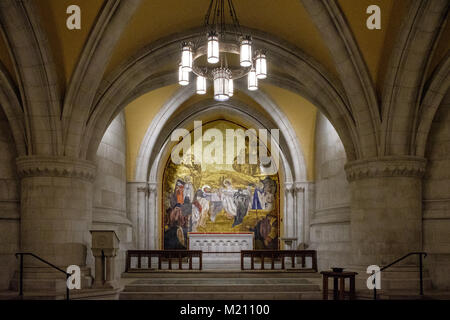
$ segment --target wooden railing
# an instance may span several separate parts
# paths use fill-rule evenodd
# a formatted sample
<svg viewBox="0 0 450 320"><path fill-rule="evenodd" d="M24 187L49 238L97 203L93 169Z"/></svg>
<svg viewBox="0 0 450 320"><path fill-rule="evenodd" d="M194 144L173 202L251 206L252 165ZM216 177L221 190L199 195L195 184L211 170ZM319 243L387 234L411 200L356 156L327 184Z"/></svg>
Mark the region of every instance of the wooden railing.
<svg viewBox="0 0 450 320"><path fill-rule="evenodd" d="M127 250L126 265L126 272L133 271L137 271L148 270L152 269L152 259L157 259L157 270L163 270L163 262L168 261L168 270L172 270L172 260L178 260L178 270L183 270L183 260L187 260L189 264L189 270L193 270L193 258L198 258L198 264L199 270L202 270L202 251L182 250ZM137 258L137 266L135 267L132 266L132 258ZM143 261L145 257L147 260L147 266L145 269Z"/></svg>
<svg viewBox="0 0 450 320"><path fill-rule="evenodd" d="M246 270L244 266L245 258L251 258L251 266L250 270L255 270L255 259L259 259L259 265L261 270L265 270L265 262L267 258L271 263L271 270L276 270L275 265L277 261L281 261L281 269L286 270L286 263L285 259L288 258L290 261L290 266L289 270L300 271L310 271L317 272L317 255L316 251L312 250L242 250L241 253L241 270ZM301 268L296 268L296 258L301 258ZM306 268L306 258L311 258L311 268Z"/></svg>

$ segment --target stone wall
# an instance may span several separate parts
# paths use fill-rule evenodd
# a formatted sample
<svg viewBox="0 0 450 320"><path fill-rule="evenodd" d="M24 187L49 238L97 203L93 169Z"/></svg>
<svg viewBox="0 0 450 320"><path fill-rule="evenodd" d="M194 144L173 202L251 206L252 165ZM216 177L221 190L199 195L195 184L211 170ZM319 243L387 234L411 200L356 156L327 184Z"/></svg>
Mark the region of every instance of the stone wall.
<svg viewBox="0 0 450 320"><path fill-rule="evenodd" d="M450 290L450 93L448 93L434 118L430 134L428 138L428 145L426 153L428 164L423 183L423 249L429 254L424 263L431 275L433 286L437 289Z"/></svg>
<svg viewBox="0 0 450 320"><path fill-rule="evenodd" d="M103 138L97 152L97 174L94 186L93 221L93 229L98 230L114 230L120 240L120 251L116 260L116 276L120 276L121 272L125 270L125 256L126 252L130 247L132 239L132 233L131 222L127 219L126 206L126 131L125 118L122 111L110 125Z"/></svg>
<svg viewBox="0 0 450 320"><path fill-rule="evenodd" d="M19 201L19 185L16 170L16 166L15 162L16 156L16 151L10 128L2 108L0 108L0 291L8 289L10 280L17 265L17 261L13 254L19 251L20 208Z"/></svg>
<svg viewBox="0 0 450 320"><path fill-rule="evenodd" d="M350 194L349 187L344 169L344 166L347 160L343 145L337 133L331 124L323 114L319 113L317 117L315 163L315 208L313 217L311 221L310 239L312 248L318 250L318 259L319 269L326 269L332 266L344 266L349 264L350 260Z"/></svg>

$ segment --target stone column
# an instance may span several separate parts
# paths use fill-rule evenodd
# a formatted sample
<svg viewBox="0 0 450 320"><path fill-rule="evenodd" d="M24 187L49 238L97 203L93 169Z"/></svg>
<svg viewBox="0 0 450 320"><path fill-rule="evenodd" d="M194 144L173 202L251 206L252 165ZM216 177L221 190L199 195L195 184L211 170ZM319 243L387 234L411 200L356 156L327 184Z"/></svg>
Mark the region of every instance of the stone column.
<svg viewBox="0 0 450 320"><path fill-rule="evenodd" d="M295 209L296 217L294 227L295 232L297 239L297 246L305 242L304 238L305 222L305 187L303 183L297 183L294 185L294 189Z"/></svg>
<svg viewBox="0 0 450 320"><path fill-rule="evenodd" d="M137 198L137 211L138 209L137 216L137 246L140 251L146 249L147 240L148 234L147 226L148 210L148 200L147 202L149 191L148 184L146 183L137 187L137 193L138 191Z"/></svg>
<svg viewBox="0 0 450 320"><path fill-rule="evenodd" d="M158 240L158 214L157 191L157 183L149 183L148 207L148 231L149 237L148 248L151 250L157 250L159 245Z"/></svg>
<svg viewBox="0 0 450 320"><path fill-rule="evenodd" d="M282 238L285 242L285 249L295 249L295 242L296 238L295 231L295 212L294 185L291 183L285 183L284 194L285 198L285 202L284 207L285 205L284 226L284 233Z"/></svg>
<svg viewBox="0 0 450 320"><path fill-rule="evenodd" d="M371 264L385 265L406 254L413 251L420 251L422 247L422 177L425 171L426 159L415 157L399 156L376 159L362 160L349 163L345 166L352 196L351 203L351 232L353 265L365 268ZM408 262L415 263L417 256Z"/></svg>
<svg viewBox="0 0 450 320"><path fill-rule="evenodd" d="M95 177L95 164L91 162L63 157L30 156L18 158L17 163L18 173L21 179L21 251L33 253L58 266L76 265L85 266L87 250L90 246L90 236L89 232L92 220L93 181Z"/></svg>

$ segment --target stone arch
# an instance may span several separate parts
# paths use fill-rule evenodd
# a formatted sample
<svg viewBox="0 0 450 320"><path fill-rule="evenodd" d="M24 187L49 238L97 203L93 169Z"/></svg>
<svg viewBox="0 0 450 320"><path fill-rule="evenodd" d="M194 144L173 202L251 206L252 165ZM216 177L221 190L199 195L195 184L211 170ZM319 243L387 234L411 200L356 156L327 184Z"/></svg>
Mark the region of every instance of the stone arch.
<svg viewBox="0 0 450 320"><path fill-rule="evenodd" d="M415 140L415 155L423 157L425 153L428 137L432 125L433 119L437 111L450 87L450 52L437 68L429 83L427 91L421 104L419 122Z"/></svg>
<svg viewBox="0 0 450 320"><path fill-rule="evenodd" d="M266 129L279 128L281 132L281 143L285 149L285 152L289 150L289 157L288 162L293 169L292 176L292 181L306 181L306 167L303 153L295 133L287 118L270 98L261 91L256 91L249 96L260 104L274 119L270 121L266 121ZM135 181L145 181L151 175L149 165L149 159L151 162L151 155L163 145L157 141L157 136L153 133L159 132L168 125L170 126L169 120L178 108L195 93L187 88L181 88L175 95L166 102L150 125L144 138L139 153L136 164ZM242 111L249 108L242 104L234 101L232 106ZM206 100L206 104L196 104L195 109L205 109L211 102ZM180 123L181 119L176 119L172 121L179 121ZM242 87L237 84L237 88ZM252 114L257 114L253 110Z"/></svg>
<svg viewBox="0 0 450 320"><path fill-rule="evenodd" d="M444 22L448 13L449 4L447 0L430 1L422 0L412 2L407 15L402 23L402 31L398 36L396 45L389 60L388 73L384 82L382 97L382 115L383 121L381 143L380 149L383 155L414 155L416 151L415 141L416 130L420 121L420 109L426 81L425 77L438 40L439 40L441 26Z"/></svg>
<svg viewBox="0 0 450 320"><path fill-rule="evenodd" d="M327 73L325 69L310 57L297 48L271 35L255 30L248 30L252 35L257 46L266 47L272 60L283 73L274 75L273 79L268 79L275 84L280 83L291 90L293 89L309 100L321 110L330 120L338 131L345 146L349 159L361 158L359 138L357 132L354 119L351 113L348 100L340 84ZM97 93L95 101L95 108L90 118L84 137L82 156L90 159L95 153L96 148L106 127L126 102L144 93L143 88L159 86L164 79L157 72L156 60L158 65L169 64L176 65L179 53L179 43L184 40L188 40L198 35L198 29L182 34L178 34L160 40L142 49L125 62L105 79ZM177 80L173 77L173 81Z"/></svg>
<svg viewBox="0 0 450 320"><path fill-rule="evenodd" d="M375 157L378 153L378 132L381 122L376 94L367 66L355 40L345 17L337 2L338 1L314 0L300 0L305 8L308 12L311 19L317 27L335 62L336 68L348 98L348 105L354 118L356 129L360 138L360 157ZM334 125L333 120L329 121ZM352 160L350 155L349 160Z"/></svg>
<svg viewBox="0 0 450 320"><path fill-rule="evenodd" d="M16 70L19 83L18 85L21 95L21 102L24 110L26 131L28 136L28 153L42 155L61 155L63 147L62 128L60 120L61 108L61 93L52 55L49 49L48 40L40 25L40 20L37 14L37 10L32 1L17 0L19 1L0 1L0 23L4 29L5 41L10 47Z"/></svg>
<svg viewBox="0 0 450 320"><path fill-rule="evenodd" d="M132 17L142 0L129 0L125 1L117 0L106 1L92 30L84 47L67 89L62 116L64 122L65 150L65 155L71 157L79 157L81 133L83 132L86 121L79 121L87 119L92 111L92 106L96 91L100 84L115 47L121 36L123 31Z"/></svg>
<svg viewBox="0 0 450 320"><path fill-rule="evenodd" d="M150 191L140 201L144 203L141 207L141 212L137 215L146 215L140 219L146 225L135 228L141 232L138 248L156 248L158 243L160 217L156 214L161 211L159 197L161 193L158 187L162 181L163 169L166 164L170 135L173 130L206 116L215 116L222 114L230 115L248 121L255 129L262 128L269 129L274 128L275 123L258 112L248 112L249 107L243 103L235 100L225 103L218 103L210 99L189 106L190 113L167 120L164 126L165 130L159 131L149 126L148 134L157 137L152 139L148 137L142 143L141 150L153 150L153 152L142 152L143 156L137 159L137 166L141 168L142 172L146 172L145 180L138 183L148 186ZM290 237L298 236L300 242L305 242L304 226L306 207L307 190L301 187L301 183L308 184L304 181L295 181L294 169L290 167L293 163L287 159L292 157L286 141L281 140L278 146L280 158L280 182L284 189L290 190L284 193L285 199L283 203L282 213L285 217L284 235ZM295 161L303 164L305 170L303 174L306 178L306 166L303 156ZM144 148L146 143L154 143L154 148ZM292 185L298 185L297 190L293 190ZM152 125L156 124L156 118Z"/></svg>
<svg viewBox="0 0 450 320"><path fill-rule="evenodd" d="M0 107L2 107L10 126L15 143L18 156L23 156L27 154L27 141L24 120L24 114L13 82L5 68L0 61Z"/></svg>

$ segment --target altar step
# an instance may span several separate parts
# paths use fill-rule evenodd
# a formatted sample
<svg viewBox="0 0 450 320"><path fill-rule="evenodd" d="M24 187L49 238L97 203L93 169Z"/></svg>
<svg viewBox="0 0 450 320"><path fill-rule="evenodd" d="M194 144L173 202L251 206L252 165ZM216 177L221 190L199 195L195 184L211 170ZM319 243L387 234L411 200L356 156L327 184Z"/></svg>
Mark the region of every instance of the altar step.
<svg viewBox="0 0 450 320"><path fill-rule="evenodd" d="M236 272L209 272L193 273L175 272L162 273L158 272L139 274L124 274L123 279L126 283L124 289L120 294L120 300L228 300L266 300L321 299L320 275L313 273L279 272L248 273Z"/></svg>
<svg viewBox="0 0 450 320"><path fill-rule="evenodd" d="M0 300L66 300L66 292L57 292L49 291L42 289L41 290L29 291L24 292L22 297L20 297L18 292L10 290L0 292ZM97 289L83 289L79 290L71 290L70 295L70 300L117 300L118 298L120 289L107 289L103 290Z"/></svg>
<svg viewBox="0 0 450 320"><path fill-rule="evenodd" d="M303 278L319 280L323 278L319 273L307 271L275 270L265 269L267 270L240 271L242 270L222 270L218 269L216 270L154 270L138 271L126 272L122 274L122 279L134 279L163 278L264 278L262 279L271 278Z"/></svg>

